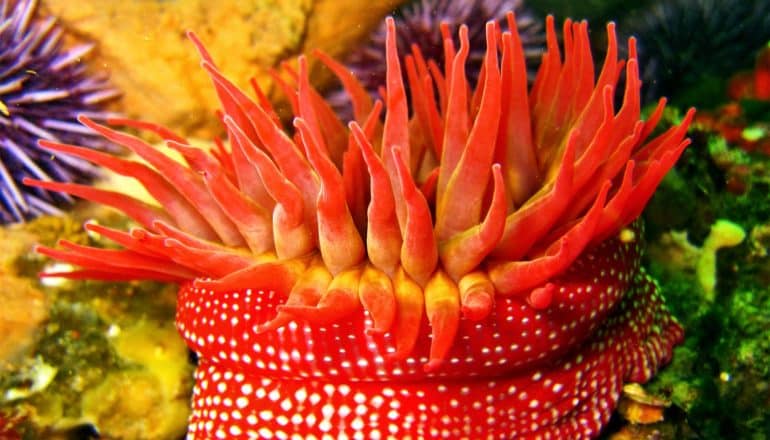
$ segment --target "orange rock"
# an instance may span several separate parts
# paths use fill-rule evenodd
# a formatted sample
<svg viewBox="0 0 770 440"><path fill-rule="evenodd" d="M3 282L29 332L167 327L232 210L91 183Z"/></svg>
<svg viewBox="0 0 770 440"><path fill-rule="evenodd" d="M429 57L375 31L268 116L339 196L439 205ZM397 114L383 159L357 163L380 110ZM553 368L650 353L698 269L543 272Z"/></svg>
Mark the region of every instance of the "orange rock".
<svg viewBox="0 0 770 440"><path fill-rule="evenodd" d="M648 394L639 384L632 383L624 386L623 393L618 408L619 413L627 420L633 424L651 424L659 422L664 419L664 411L666 407L670 406L670 402L653 395Z"/></svg>
<svg viewBox="0 0 770 440"><path fill-rule="evenodd" d="M130 117L153 121L172 127L181 134L208 137L220 133L221 129L212 115L217 105L213 89L204 70L198 67L200 61L192 45L185 36L185 30L193 30L204 42L221 69L228 77L238 79L240 86L247 90L249 77L255 77L264 90L271 90L271 80L266 70L305 50L320 48L339 55L371 30L388 11L403 0L314 0L284 0L279 2L264 0L182 0L178 1L142 0L119 2L105 2L101 0L42 0L42 9L55 16L80 39L98 42L93 65L108 70L115 85L124 91L123 102L120 109Z"/></svg>
<svg viewBox="0 0 770 440"><path fill-rule="evenodd" d="M352 48L368 37L369 33L379 25L385 15L393 12L404 0L316 0L313 13L309 19L306 39L303 46L303 53L310 53L315 49L321 49L333 57L341 58ZM331 79L332 75L319 63L315 62L310 65L313 80L316 85L320 85Z"/></svg>
<svg viewBox="0 0 770 440"><path fill-rule="evenodd" d="M25 280L0 272L0 336L0 370L6 369L11 365L33 345L38 327L47 317L47 302L44 294L35 288L29 280Z"/></svg>

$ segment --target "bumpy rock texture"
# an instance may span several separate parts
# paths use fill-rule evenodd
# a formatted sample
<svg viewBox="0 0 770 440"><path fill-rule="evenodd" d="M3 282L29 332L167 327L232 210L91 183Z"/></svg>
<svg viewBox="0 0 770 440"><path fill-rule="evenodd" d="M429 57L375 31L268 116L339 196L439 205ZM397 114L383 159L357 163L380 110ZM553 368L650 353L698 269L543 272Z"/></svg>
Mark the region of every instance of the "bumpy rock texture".
<svg viewBox="0 0 770 440"><path fill-rule="evenodd" d="M82 39L99 41L96 65L109 70L114 84L124 91L123 108L127 115L173 127L181 133L207 135L219 133L216 119L211 117L218 104L209 79L202 70L185 34L188 29L195 31L219 61L219 68L245 89L250 89L248 79L253 76L263 89L270 92L272 82L268 70L306 50L320 48L335 56L341 54L379 22L382 17L402 0L344 1L320 0L223 0L212 2L205 0L164 1L146 0L123 2L45 0L42 5Z"/></svg>

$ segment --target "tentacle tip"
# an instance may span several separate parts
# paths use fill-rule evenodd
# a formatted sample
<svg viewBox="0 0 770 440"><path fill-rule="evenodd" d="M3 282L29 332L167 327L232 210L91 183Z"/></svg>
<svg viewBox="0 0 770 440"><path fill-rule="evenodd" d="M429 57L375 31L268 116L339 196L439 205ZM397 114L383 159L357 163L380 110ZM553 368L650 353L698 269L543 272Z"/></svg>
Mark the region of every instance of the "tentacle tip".
<svg viewBox="0 0 770 440"><path fill-rule="evenodd" d="M483 320L489 316L492 309L492 305L491 301L484 299L479 294L479 298L470 301L462 306L461 310L463 318L475 322Z"/></svg>
<svg viewBox="0 0 770 440"><path fill-rule="evenodd" d="M556 287L553 283L548 283L544 286L533 289L527 297L527 303L532 307L539 310L545 309L551 304Z"/></svg>
<svg viewBox="0 0 770 440"><path fill-rule="evenodd" d="M270 331L277 330L285 325L287 320L285 319L281 319L281 316L276 316L274 319L258 325L255 328L255 334L262 334Z"/></svg>
<svg viewBox="0 0 770 440"><path fill-rule="evenodd" d="M293 311L311 309L315 309L315 307L308 306L294 305L290 305L284 304L276 307L276 311L280 314L281 313L292 313Z"/></svg>
<svg viewBox="0 0 770 440"><path fill-rule="evenodd" d="M42 148L48 148L49 145L54 144L54 141L46 139L38 139L36 142L37 145Z"/></svg>
<svg viewBox="0 0 770 440"><path fill-rule="evenodd" d="M176 248L180 248L182 247L182 243L178 240L173 238L167 238L163 240L163 243L164 247L172 249Z"/></svg>
<svg viewBox="0 0 770 440"><path fill-rule="evenodd" d="M86 114L82 113L81 113L77 115L77 120L82 124L91 127L94 125L96 125L94 121L87 116Z"/></svg>
<svg viewBox="0 0 770 440"><path fill-rule="evenodd" d="M227 114L223 115L223 120L224 124L231 128L236 127L237 127L237 125L235 121L231 115Z"/></svg>
<svg viewBox="0 0 770 440"><path fill-rule="evenodd" d="M146 230L139 228L131 228L128 232L131 237L136 239L141 240L146 238L148 234Z"/></svg>

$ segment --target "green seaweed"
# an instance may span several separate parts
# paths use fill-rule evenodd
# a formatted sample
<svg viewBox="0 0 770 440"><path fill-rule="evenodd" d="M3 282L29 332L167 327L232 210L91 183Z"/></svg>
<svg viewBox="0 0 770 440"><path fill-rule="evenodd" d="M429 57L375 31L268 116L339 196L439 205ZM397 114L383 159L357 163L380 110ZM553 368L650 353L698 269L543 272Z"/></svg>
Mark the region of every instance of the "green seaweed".
<svg viewBox="0 0 770 440"><path fill-rule="evenodd" d="M694 143L684 153L674 171L666 177L646 213L648 240L658 243L664 231L685 230L693 245L700 246L716 218L726 218L750 232L748 239L736 247L720 250L717 255L717 284L713 301L708 301L693 272L675 264L658 254L649 255L647 263L651 273L658 279L669 307L686 328L685 344L675 350L673 362L647 386L650 391L670 396L674 404L686 412L688 422L702 439L738 438L765 439L770 431L770 325L770 261L768 255L770 211L768 168L770 161L765 155L747 152L726 142L717 134L694 130L691 134ZM731 192L726 183L731 172L740 168L745 191L738 194Z"/></svg>
<svg viewBox="0 0 770 440"><path fill-rule="evenodd" d="M58 301L52 305L50 312L50 323L45 328L34 355L39 356L48 364L59 367L56 376L44 393L33 395L28 402L37 407L49 407L53 405L61 405L64 416L77 417L80 413L80 396L83 391L99 383L107 371L123 366L106 337L107 324L93 310L81 304Z"/></svg>

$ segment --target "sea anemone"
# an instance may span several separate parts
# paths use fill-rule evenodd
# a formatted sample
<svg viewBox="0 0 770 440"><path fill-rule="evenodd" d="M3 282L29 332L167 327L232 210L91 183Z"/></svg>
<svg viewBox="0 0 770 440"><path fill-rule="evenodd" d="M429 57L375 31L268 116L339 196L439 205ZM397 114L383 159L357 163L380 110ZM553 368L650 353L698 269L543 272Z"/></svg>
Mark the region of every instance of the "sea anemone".
<svg viewBox="0 0 770 440"><path fill-rule="evenodd" d="M118 208L142 225L127 232L89 223L86 228L121 245L123 249L97 249L61 240L59 248L37 247L38 252L82 268L76 271L43 275L113 280L150 279L180 283L176 326L198 358L189 438L446 437L587 438L596 436L614 409L624 381L646 381L668 360L682 333L640 265L639 229L635 221L660 180L689 142L684 135L693 116L649 139L665 107L663 99L647 121L640 121L640 86L634 41L629 41L630 60L618 61L614 24L608 24L609 50L596 79L585 22L565 21L563 58L551 16L546 21L548 50L532 88L528 92L524 50L513 13L507 15L509 32L489 22L485 28L486 54L477 85L466 81L465 66L470 50L468 27L459 28L459 49L445 37L446 68L432 68L417 49L405 59L406 78L411 87L408 106L393 19L387 19L385 115L345 67L322 54L317 55L340 79L353 99L356 120L345 127L309 82L306 57L300 57L289 97L294 113L294 132L287 133L262 92L253 100L222 75L201 43L191 34L220 98L229 144L205 151L157 125L123 120L106 122L144 128L161 135L186 161L177 163L144 141L81 116L84 125L143 156L148 165L58 142L40 141L53 154L68 153L138 179L159 203L154 206L119 193L77 184L26 180L32 186L64 192ZM618 111L613 107L614 87L625 64L626 97Z"/></svg>
<svg viewBox="0 0 770 440"><path fill-rule="evenodd" d="M109 87L106 79L89 73L81 60L93 49L93 44L83 44L67 48L63 44L63 31L52 16L45 19L34 18L37 2L33 0L3 1L0 7L0 112L0 223L19 222L41 214L56 214L60 212L57 207L72 201L68 195L20 185L21 181L27 177L45 180L84 182L95 176L97 169L87 162L67 155L58 156L57 160L50 160L50 153L38 148L36 141L40 138L79 144L93 148L103 149L109 144L76 122L76 116L82 114L98 120L107 117L102 108L105 102L117 96L117 91Z"/></svg>
<svg viewBox="0 0 770 440"><path fill-rule="evenodd" d="M485 23L491 19L505 26L505 14L509 11L516 12L517 24L527 62L529 77L533 79L543 51L545 39L541 23L524 7L523 0L475 0L463 1L441 0L413 0L401 7L395 19L397 47L401 54L409 53L413 45L419 48L424 58L436 63L438 68L444 69L444 39L450 36L463 24L467 25L470 49L465 68L467 77L473 84L477 81L484 55ZM372 96L377 97L379 87L384 86L386 77L385 52L386 26L384 22L370 36L368 40L347 57L346 65ZM344 90L335 89L328 93L329 100L338 113L349 119L348 99Z"/></svg>
<svg viewBox="0 0 770 440"><path fill-rule="evenodd" d="M663 95L672 97L681 96L682 92L693 88L697 91L687 95L690 103L711 104L703 101L706 94L700 87L707 86L716 90L721 99L721 86L713 86L713 79L729 77L735 70L751 66L755 52L770 40L770 2L763 0L667 0L655 2L648 10L632 15L622 23L624 32L638 38L640 59L644 62L642 77L647 85L644 101L654 101L657 96Z"/></svg>

